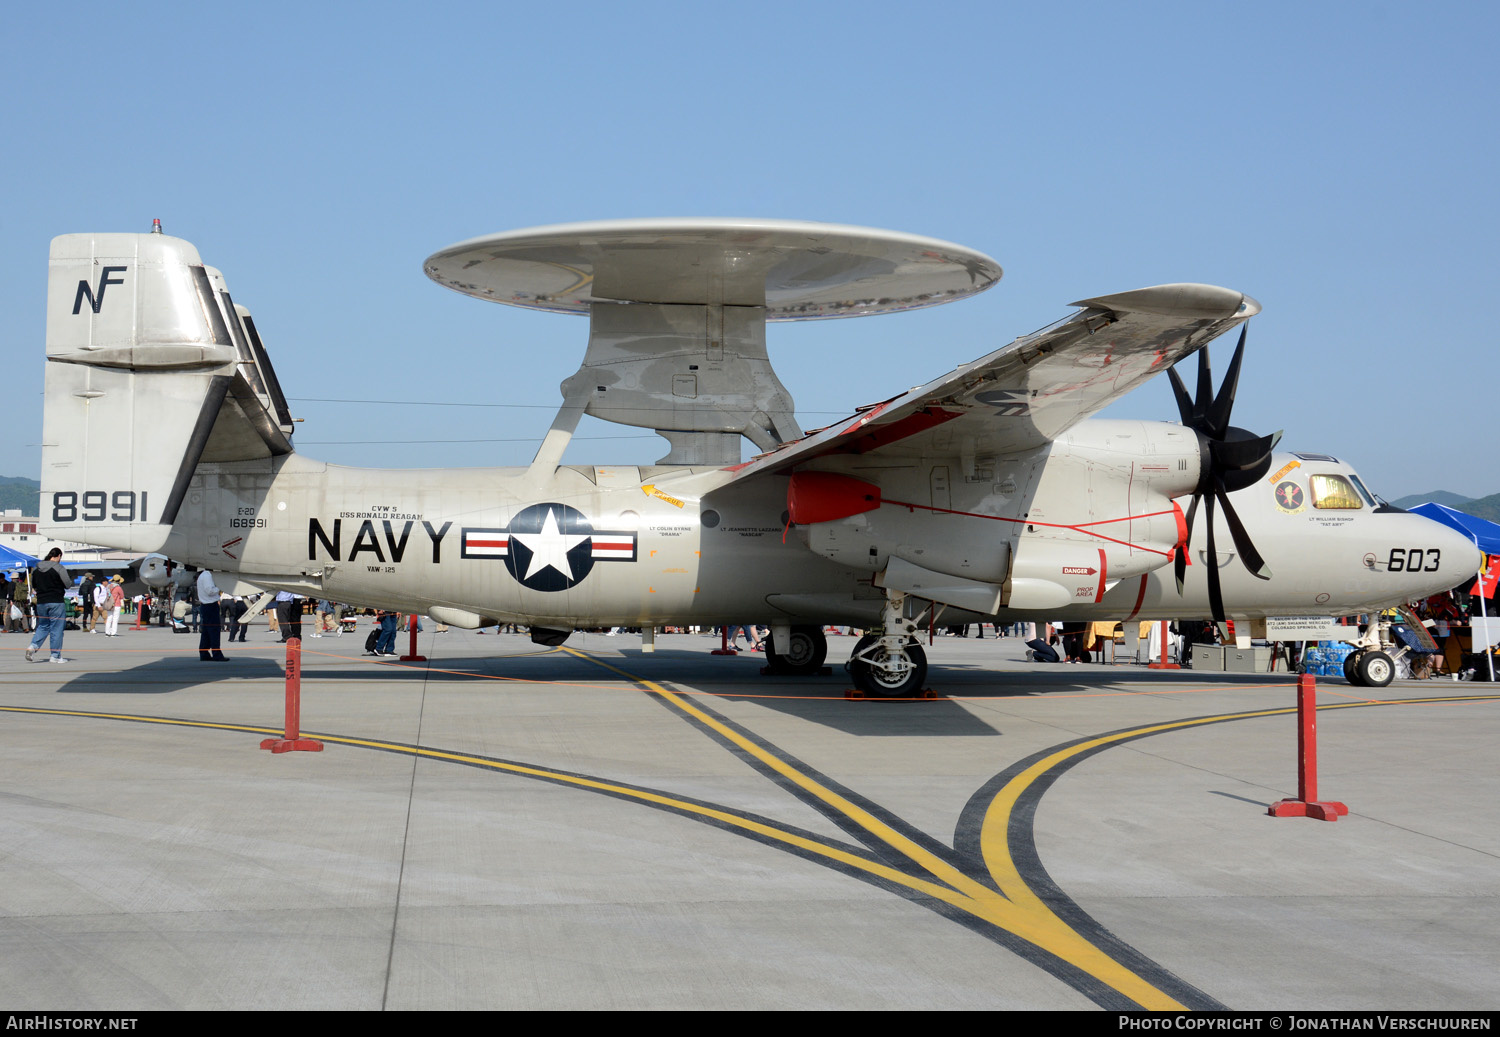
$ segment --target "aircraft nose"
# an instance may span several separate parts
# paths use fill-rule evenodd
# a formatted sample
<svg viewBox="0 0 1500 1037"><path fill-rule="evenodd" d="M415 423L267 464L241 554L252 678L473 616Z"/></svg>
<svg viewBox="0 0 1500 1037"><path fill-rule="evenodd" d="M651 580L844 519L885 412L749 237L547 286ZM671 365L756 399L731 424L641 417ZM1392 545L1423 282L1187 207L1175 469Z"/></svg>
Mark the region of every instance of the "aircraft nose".
<svg viewBox="0 0 1500 1037"><path fill-rule="evenodd" d="M1428 593L1450 589L1472 580L1482 567L1484 555L1471 538L1462 532L1422 516L1411 516L1423 523L1419 536L1429 544L1428 558L1433 550L1440 552L1439 563L1433 581L1442 585Z"/></svg>

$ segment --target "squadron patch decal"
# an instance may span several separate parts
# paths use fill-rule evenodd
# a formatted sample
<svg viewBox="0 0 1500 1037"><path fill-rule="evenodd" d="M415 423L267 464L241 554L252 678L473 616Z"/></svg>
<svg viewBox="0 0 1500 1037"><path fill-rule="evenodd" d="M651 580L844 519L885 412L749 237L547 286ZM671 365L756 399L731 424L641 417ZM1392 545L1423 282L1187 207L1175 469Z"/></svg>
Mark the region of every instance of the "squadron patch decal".
<svg viewBox="0 0 1500 1037"><path fill-rule="evenodd" d="M1296 514L1305 510L1306 504L1305 493L1299 484L1290 480L1285 480L1277 485L1273 495L1278 508L1286 514Z"/></svg>
<svg viewBox="0 0 1500 1037"><path fill-rule="evenodd" d="M464 559L502 559L511 575L526 588L547 592L565 590L581 582L599 561L635 561L637 556L637 534L633 531L596 531L581 511L560 503L542 503L525 508L512 518L507 528L464 528L461 537L461 554Z"/></svg>

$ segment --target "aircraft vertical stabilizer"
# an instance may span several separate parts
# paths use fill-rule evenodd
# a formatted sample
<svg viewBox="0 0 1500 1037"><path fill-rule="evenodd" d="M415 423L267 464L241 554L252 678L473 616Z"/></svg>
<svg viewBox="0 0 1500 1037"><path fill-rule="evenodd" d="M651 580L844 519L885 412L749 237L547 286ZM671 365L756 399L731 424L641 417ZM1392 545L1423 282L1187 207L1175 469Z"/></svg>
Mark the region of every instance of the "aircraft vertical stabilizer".
<svg viewBox="0 0 1500 1037"><path fill-rule="evenodd" d="M162 548L236 375L240 354L226 318L227 293L221 302L193 245L180 239L153 233L59 235L51 244L48 295L46 393L43 442L41 523L49 536L132 550L155 551Z"/></svg>

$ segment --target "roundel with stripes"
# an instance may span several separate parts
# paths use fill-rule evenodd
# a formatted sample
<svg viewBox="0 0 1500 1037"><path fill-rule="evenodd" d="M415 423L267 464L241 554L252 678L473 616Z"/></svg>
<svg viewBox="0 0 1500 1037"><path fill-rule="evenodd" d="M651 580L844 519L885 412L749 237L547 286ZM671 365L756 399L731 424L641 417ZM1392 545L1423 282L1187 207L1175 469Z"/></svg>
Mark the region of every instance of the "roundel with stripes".
<svg viewBox="0 0 1500 1037"><path fill-rule="evenodd" d="M505 528L463 528L461 556L466 559L502 559L508 572L522 585L533 590L548 592L570 589L588 576L596 562L636 561L636 532L595 530L583 512L562 503L540 503L519 511Z"/></svg>

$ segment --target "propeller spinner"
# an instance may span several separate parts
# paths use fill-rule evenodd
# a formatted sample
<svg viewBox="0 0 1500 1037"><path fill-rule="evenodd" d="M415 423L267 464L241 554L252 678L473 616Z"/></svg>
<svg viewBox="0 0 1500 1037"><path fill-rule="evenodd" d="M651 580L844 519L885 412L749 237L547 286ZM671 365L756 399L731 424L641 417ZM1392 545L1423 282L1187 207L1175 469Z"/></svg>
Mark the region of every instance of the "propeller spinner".
<svg viewBox="0 0 1500 1037"><path fill-rule="evenodd" d="M1199 501L1204 501L1207 514L1207 577L1211 610L1216 622L1225 620L1215 542L1214 517L1216 502L1222 509L1237 551L1247 570L1259 579L1270 579L1271 573L1228 499L1228 493L1248 486L1262 478L1269 469L1274 448L1281 438L1281 431L1262 437L1229 424L1246 340L1246 330L1243 326L1228 372L1215 396L1207 347L1200 349L1196 396L1191 399L1174 366L1168 371L1183 425L1197 432L1200 450L1200 475L1186 518L1187 534L1173 560L1178 591L1183 592L1188 546Z"/></svg>

